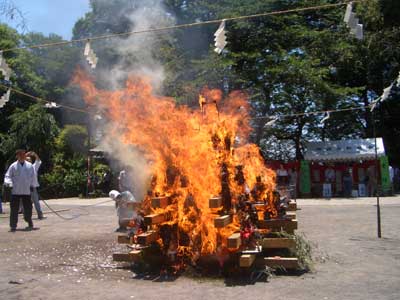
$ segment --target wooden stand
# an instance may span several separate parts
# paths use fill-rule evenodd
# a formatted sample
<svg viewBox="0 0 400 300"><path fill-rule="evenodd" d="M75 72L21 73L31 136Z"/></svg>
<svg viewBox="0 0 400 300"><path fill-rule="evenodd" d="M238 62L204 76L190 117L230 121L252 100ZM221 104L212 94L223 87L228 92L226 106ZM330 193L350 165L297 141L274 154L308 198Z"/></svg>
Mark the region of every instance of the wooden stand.
<svg viewBox="0 0 400 300"><path fill-rule="evenodd" d="M156 197L151 199L151 203L152 207L157 208L164 208L171 204L170 201L169 197L163 196L165 197Z"/></svg>
<svg viewBox="0 0 400 300"><path fill-rule="evenodd" d="M294 238L264 238L259 242L263 249L288 249L295 248L296 246L296 242Z"/></svg>
<svg viewBox="0 0 400 300"><path fill-rule="evenodd" d="M222 228L226 226L232 222L232 220L230 215L223 215L225 216L218 217L215 219L214 220L214 226L217 228Z"/></svg>
<svg viewBox="0 0 400 300"><path fill-rule="evenodd" d="M214 197L209 199L209 208L218 208L222 206L222 198L220 197Z"/></svg>
<svg viewBox="0 0 400 300"><path fill-rule="evenodd" d="M241 267L250 267L253 263L255 261L256 255L254 254L243 254L240 256L239 265Z"/></svg>
<svg viewBox="0 0 400 300"><path fill-rule="evenodd" d="M269 229L272 231L284 231L288 233L293 234L295 229L297 229L297 220L279 219L273 219L269 220L259 220L258 223L258 227L264 229Z"/></svg>
<svg viewBox="0 0 400 300"><path fill-rule="evenodd" d="M128 253L114 253L113 256L113 261L120 262L136 262L140 260L141 258L142 251L140 250L133 250Z"/></svg>
<svg viewBox="0 0 400 300"><path fill-rule="evenodd" d="M167 218L166 218L165 214L152 214L144 217L144 221L145 225L150 226L148 225L153 225L165 222Z"/></svg>
<svg viewBox="0 0 400 300"><path fill-rule="evenodd" d="M132 244L132 240L129 236L125 235L118 235L117 240L118 244Z"/></svg>
<svg viewBox="0 0 400 300"><path fill-rule="evenodd" d="M227 247L231 249L236 249L240 247L241 245L241 237L240 233L235 233L228 237L227 242Z"/></svg>
<svg viewBox="0 0 400 300"><path fill-rule="evenodd" d="M155 231L148 231L146 232L141 234L137 236L137 240L138 244L145 246L147 246L156 241L159 237L158 233Z"/></svg>
<svg viewBox="0 0 400 300"><path fill-rule="evenodd" d="M264 260L265 265L272 268L283 268L288 270L292 270L300 268L299 267L298 259L297 258L277 257L265 257Z"/></svg>

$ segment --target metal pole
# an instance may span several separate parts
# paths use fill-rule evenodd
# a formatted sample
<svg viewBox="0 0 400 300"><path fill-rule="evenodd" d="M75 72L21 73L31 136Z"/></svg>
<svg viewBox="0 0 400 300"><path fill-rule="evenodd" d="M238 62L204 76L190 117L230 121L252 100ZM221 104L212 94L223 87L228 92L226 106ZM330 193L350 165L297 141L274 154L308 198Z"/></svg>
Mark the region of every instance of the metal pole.
<svg viewBox="0 0 400 300"><path fill-rule="evenodd" d="M379 193L380 195L378 180L378 170L379 164L378 159L377 140L376 134L375 115L375 109L373 112L373 131L375 147L375 175L376 183L375 187L376 191L376 196L377 216L377 230L378 238L381 238L381 223L380 204L380 200Z"/></svg>
<svg viewBox="0 0 400 300"><path fill-rule="evenodd" d="M86 197L89 197L89 195L91 191L92 180L91 177L91 151L90 153L91 147L91 129L90 124L91 120L90 119L90 115L88 115L87 131L88 133L88 143L87 162L87 176L86 193Z"/></svg>

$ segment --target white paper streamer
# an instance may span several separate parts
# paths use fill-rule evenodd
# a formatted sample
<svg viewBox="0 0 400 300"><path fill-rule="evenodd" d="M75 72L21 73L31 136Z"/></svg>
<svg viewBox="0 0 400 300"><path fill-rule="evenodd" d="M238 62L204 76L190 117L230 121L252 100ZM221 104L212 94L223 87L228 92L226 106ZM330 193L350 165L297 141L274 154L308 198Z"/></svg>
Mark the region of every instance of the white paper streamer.
<svg viewBox="0 0 400 300"><path fill-rule="evenodd" d="M351 2L349 3L348 3L345 14L344 18L344 22L347 23L349 22L351 13L352 13L353 5L353 3Z"/></svg>
<svg viewBox="0 0 400 300"><path fill-rule="evenodd" d="M214 39L215 43L215 47L214 51L219 54L221 53L227 44L226 37L225 24L225 20L223 20L220 25L218 29L215 33L214 35L215 37Z"/></svg>
<svg viewBox="0 0 400 300"><path fill-rule="evenodd" d="M11 68L8 65L4 57L2 52L0 52L0 70L2 73L5 79L6 80L10 80L10 79L12 72Z"/></svg>
<svg viewBox="0 0 400 300"><path fill-rule="evenodd" d="M53 102L48 102L50 103L46 103L44 106L47 108L58 108L60 107L57 103Z"/></svg>
<svg viewBox="0 0 400 300"><path fill-rule="evenodd" d="M92 69L95 69L97 65L98 59L98 58L95 53L91 47L90 41L87 41L85 45L84 54L85 57Z"/></svg>
<svg viewBox="0 0 400 300"><path fill-rule="evenodd" d="M325 117L319 122L322 124L324 124L329 118L330 120L330 114L331 113L327 112Z"/></svg>
<svg viewBox="0 0 400 300"><path fill-rule="evenodd" d="M276 117L272 119L265 124L265 127L269 127L273 125L277 122L279 118L277 117Z"/></svg>
<svg viewBox="0 0 400 300"><path fill-rule="evenodd" d="M1 108L8 102L10 97L11 89L8 89L6 93L2 95L2 97L0 99L0 108Z"/></svg>

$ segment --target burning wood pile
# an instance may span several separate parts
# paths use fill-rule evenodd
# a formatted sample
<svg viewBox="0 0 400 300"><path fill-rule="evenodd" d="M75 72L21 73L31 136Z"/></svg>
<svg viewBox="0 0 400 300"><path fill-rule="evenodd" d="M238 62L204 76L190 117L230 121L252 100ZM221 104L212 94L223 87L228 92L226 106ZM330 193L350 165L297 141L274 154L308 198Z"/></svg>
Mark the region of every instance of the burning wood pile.
<svg viewBox="0 0 400 300"><path fill-rule="evenodd" d="M132 222L132 229L128 235L118 236L118 242L127 244L130 251L125 253L114 253L114 261L153 263L164 269L174 272L184 269L188 265L199 266L207 259L215 260L220 269L233 262L240 268L249 268L256 265L297 269L299 264L295 257L276 256L296 246L292 235L297 228L296 203L280 195L275 190L275 173L266 167L257 146L248 142L251 129L248 111L249 105L246 96L240 92L232 92L224 98L222 91L204 88L199 98L200 110L192 109L186 106L177 106L173 99L153 95L148 79L133 77L128 80L125 89L114 91L99 90L85 73L78 71L74 81L81 86L87 103L94 106L110 120L109 134L119 140L113 141L134 146L142 151L148 163L147 167L150 173L146 196L141 207L143 220L137 219ZM285 238L275 232L286 232Z"/></svg>
<svg viewBox="0 0 400 300"><path fill-rule="evenodd" d="M298 270L300 266L297 257L285 257L274 255L278 253L287 253L287 250L296 248L296 241L293 235L297 228L296 211L297 207L296 202L285 199L280 201L278 218L271 218L264 202L244 201L227 213L221 196L208 199L209 206L215 213L214 222L207 226L213 226L217 231L216 251L202 257L200 251L193 253L194 244L189 235L180 229L167 212L167 208L175 205L169 196L151 198L152 208L156 210L162 209L166 211L144 216L143 225L139 231L131 231L127 234L118 236L118 243L127 244L129 251L120 253L114 253L113 257L114 261L138 263L154 263L154 257L150 254L154 249L154 244L159 250L157 254L157 261L160 270L170 270L174 273L189 265L202 267L205 258L218 262L218 267L223 269L225 263L232 264L232 260L236 260L237 267L244 268L249 268L266 266L272 268L279 268L289 270ZM236 231L234 221L240 218L240 226ZM235 232L226 235L231 230ZM260 220L259 215L264 216ZM132 224L133 228L138 224Z"/></svg>

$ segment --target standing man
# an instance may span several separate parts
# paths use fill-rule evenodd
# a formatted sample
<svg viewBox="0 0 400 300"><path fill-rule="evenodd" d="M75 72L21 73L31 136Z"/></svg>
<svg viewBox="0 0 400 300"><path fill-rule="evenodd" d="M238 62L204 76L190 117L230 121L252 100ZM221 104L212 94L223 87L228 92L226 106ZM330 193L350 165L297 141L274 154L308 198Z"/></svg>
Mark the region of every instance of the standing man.
<svg viewBox="0 0 400 300"><path fill-rule="evenodd" d="M120 171L118 179L119 183L119 188L120 192L128 191L132 192L132 182L130 168L128 167Z"/></svg>
<svg viewBox="0 0 400 300"><path fill-rule="evenodd" d="M28 225L26 229L28 231L33 229L32 214L31 189L34 185L35 172L32 164L26 161L26 154L25 150L16 150L16 156L17 160L9 167L5 175L4 183L10 187L12 187L12 195L10 205L10 232L15 232L17 227L19 203L22 201L24 209L24 218Z"/></svg>
<svg viewBox="0 0 400 300"><path fill-rule="evenodd" d="M39 156L34 152L32 151L26 154L26 161L32 163L32 158L34 158L34 161L33 166L35 175L34 178L34 182L33 189L31 195L31 199L35 207L38 217L39 221L43 219L43 212L42 212L39 200L39 195L37 190L40 185L39 186L38 177L38 171L42 163Z"/></svg>

